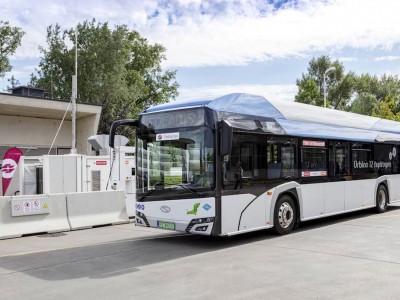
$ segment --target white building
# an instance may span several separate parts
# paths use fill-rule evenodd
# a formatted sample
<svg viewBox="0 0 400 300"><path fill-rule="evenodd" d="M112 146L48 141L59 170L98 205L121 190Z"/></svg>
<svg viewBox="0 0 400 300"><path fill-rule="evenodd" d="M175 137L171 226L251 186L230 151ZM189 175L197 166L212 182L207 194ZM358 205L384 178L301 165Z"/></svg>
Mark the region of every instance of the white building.
<svg viewBox="0 0 400 300"><path fill-rule="evenodd" d="M44 91L40 89L36 89L28 87L20 87L13 90L13 94L5 93L0 93L0 163L5 153L10 147L18 147L28 156L48 154L51 145L65 113L65 118L50 154L63 154L70 153L72 142L72 137L71 104L67 113L69 101L55 100L43 98ZM88 137L97 134L101 111L101 106L84 104L77 104L76 132L77 143L76 145L78 154L91 154L91 148L87 141Z"/></svg>

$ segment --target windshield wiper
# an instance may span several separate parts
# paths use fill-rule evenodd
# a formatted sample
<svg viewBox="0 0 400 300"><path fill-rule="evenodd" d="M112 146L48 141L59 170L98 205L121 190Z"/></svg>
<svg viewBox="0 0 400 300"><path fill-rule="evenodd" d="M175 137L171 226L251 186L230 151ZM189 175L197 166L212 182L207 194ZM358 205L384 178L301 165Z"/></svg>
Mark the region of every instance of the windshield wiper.
<svg viewBox="0 0 400 300"><path fill-rule="evenodd" d="M152 192L153 194L155 190L150 190L148 191L142 195L138 197L137 202L143 202L145 198L146 198L152 194Z"/></svg>
<svg viewBox="0 0 400 300"><path fill-rule="evenodd" d="M189 191L193 194L200 197L201 195L202 197L201 193L200 193L193 189L189 187L182 184L177 184L176 186L182 187L184 189Z"/></svg>

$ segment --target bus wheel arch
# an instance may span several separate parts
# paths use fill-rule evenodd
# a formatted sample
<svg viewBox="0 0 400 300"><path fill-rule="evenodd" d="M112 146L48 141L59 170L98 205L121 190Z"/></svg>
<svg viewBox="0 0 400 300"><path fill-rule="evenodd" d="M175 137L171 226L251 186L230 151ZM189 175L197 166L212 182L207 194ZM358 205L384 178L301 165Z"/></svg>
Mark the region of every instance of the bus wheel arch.
<svg viewBox="0 0 400 300"><path fill-rule="evenodd" d="M377 213L382 213L386 212L389 201L389 197L388 188L386 182L382 182L378 185L376 193L376 209Z"/></svg>
<svg viewBox="0 0 400 300"><path fill-rule="evenodd" d="M274 223L274 232L280 235L284 235L290 233L297 225L299 218L299 207L297 199L291 192L286 192L279 195L275 204L274 209L273 217Z"/></svg>

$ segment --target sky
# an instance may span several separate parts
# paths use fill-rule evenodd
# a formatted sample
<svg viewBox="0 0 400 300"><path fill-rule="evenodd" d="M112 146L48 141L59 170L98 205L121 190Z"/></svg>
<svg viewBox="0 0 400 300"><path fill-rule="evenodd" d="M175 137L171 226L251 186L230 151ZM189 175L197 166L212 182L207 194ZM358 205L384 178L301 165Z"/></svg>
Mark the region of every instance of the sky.
<svg viewBox="0 0 400 300"><path fill-rule="evenodd" d="M0 80L0 89L5 90L9 84L7 80L12 75L23 84L28 83L30 74L38 68L40 57L39 46L46 48L46 28L57 23L64 29L70 29L80 22L95 19L100 22L108 22L111 26L124 24L137 31L151 43L160 43L166 47L166 60L163 64L163 68L177 71L176 81L180 84L178 100L199 99L210 99L234 92L245 92L285 101L293 101L297 92L296 79L307 72L308 63L314 57L328 55L332 60L339 59L344 65L346 71L352 71L358 74L367 73L380 76L384 74L396 75L400 74L400 27L398 23L400 0L269 0L265 1L227 0L84 0L0 0L0 19L21 28L25 33L20 46L11 58L13 70Z"/></svg>

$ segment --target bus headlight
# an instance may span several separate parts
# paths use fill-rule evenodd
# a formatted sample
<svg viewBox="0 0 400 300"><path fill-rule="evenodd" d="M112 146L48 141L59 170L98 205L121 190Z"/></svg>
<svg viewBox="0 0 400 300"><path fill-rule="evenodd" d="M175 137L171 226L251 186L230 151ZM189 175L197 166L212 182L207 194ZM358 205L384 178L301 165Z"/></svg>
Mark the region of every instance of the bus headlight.
<svg viewBox="0 0 400 300"><path fill-rule="evenodd" d="M192 219L187 228L186 227L186 232L188 232L189 233L193 227L193 226L201 224L213 223L215 221L215 217L208 217L206 218ZM207 231L208 225L204 225L206 226L198 226L196 229L196 231Z"/></svg>

